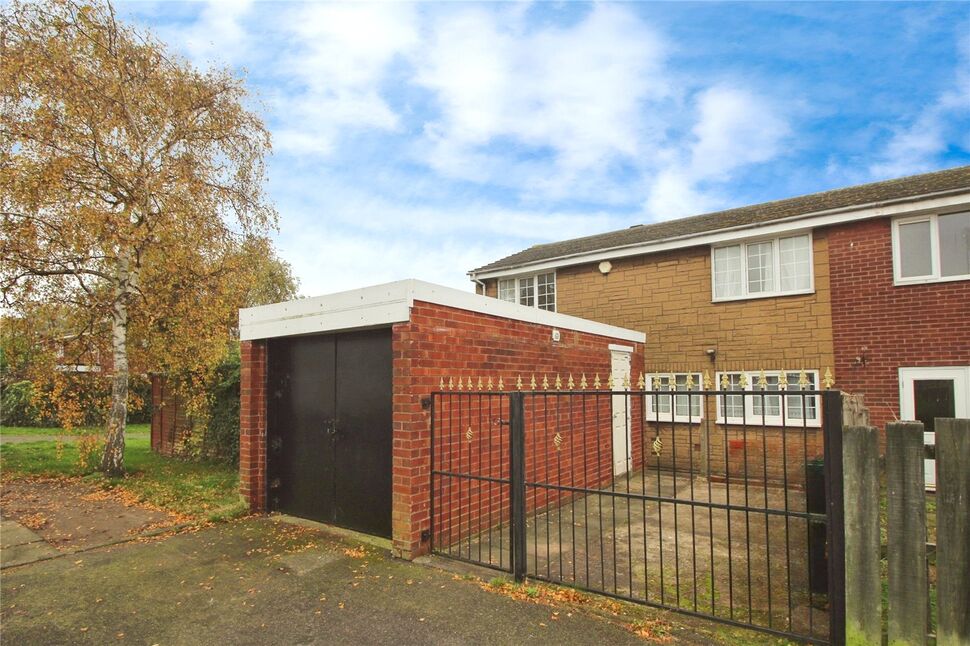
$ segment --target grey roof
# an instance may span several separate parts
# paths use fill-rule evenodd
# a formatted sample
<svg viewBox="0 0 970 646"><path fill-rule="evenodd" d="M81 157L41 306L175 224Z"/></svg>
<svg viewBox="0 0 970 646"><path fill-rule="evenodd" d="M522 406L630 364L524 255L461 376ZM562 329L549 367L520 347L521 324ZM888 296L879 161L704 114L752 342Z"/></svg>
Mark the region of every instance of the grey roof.
<svg viewBox="0 0 970 646"><path fill-rule="evenodd" d="M970 189L970 165L940 171L854 186L646 225L638 225L621 230L558 242L536 245L476 269L473 273L509 268L604 250L662 241L668 239L738 227L753 226L779 220L832 210L843 209L869 204L897 201L924 195Z"/></svg>

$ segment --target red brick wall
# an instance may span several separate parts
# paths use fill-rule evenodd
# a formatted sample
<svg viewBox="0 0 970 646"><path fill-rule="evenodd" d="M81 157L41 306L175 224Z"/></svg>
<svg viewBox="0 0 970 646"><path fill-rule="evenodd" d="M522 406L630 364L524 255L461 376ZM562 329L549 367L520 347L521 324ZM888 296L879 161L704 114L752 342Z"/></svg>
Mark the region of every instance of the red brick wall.
<svg viewBox="0 0 970 646"><path fill-rule="evenodd" d="M267 417L266 402L267 346L266 341L241 341L240 408L240 493L249 502L251 511L261 512L266 510L265 488L266 458L266 429Z"/></svg>
<svg viewBox="0 0 970 646"><path fill-rule="evenodd" d="M894 287L892 257L891 220L886 218L832 227L829 236L833 331L838 388L851 393L863 393L874 425L882 429L887 422L897 419L900 411L898 367L970 365L970 280ZM867 348L865 365L857 365L854 358L860 355L863 347Z"/></svg>
<svg viewBox="0 0 970 646"><path fill-rule="evenodd" d="M429 545L421 540L421 531L430 529L431 498L430 481L431 458L430 413L420 402L439 388L441 380L471 378L476 391L479 378L492 378L494 387L501 376L506 390L513 390L519 375L527 385L533 374L540 383L544 374L553 383L558 372L565 386L571 372L577 385L584 371L590 384L597 372L604 382L611 369L610 342L636 347L631 363L635 380L643 363L642 345L561 329L561 340L553 343L549 327L418 302L413 306L410 323L393 326L394 377L394 437L393 524L394 550L399 556L412 557L427 551ZM546 424L542 396L526 405L526 440L533 458L526 466L530 478L555 483L561 470L582 487L580 441L589 455L594 454L598 442L607 462L590 467L586 479L591 483L608 477L612 458L606 443L610 441L609 412L601 412L601 424L589 426L585 440L565 433L560 451L552 444L556 428L569 429L564 419L576 419L580 407L570 413L564 404L559 411L559 421ZM457 403L439 408L436 414L455 419L444 441L455 469L496 477L508 477L508 428L488 423L487 401L485 411L474 405L463 410L463 420L457 422ZM495 517L503 509L507 521L507 487L476 487L463 493L458 519L446 518L441 526L465 533L484 526L483 517L490 501ZM527 502L530 508L549 504L556 495L532 491ZM634 406L634 464L639 461L638 419L643 418L638 408ZM485 452L478 452L478 442L488 442ZM462 448L461 465L454 462ZM492 416L507 419L507 410L498 415ZM466 438L470 426L472 441Z"/></svg>

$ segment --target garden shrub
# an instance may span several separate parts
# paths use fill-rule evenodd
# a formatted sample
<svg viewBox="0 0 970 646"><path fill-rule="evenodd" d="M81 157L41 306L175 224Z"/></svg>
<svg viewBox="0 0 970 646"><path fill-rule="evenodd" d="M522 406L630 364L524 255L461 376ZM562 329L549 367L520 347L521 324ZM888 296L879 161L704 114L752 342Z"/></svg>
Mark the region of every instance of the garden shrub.
<svg viewBox="0 0 970 646"><path fill-rule="evenodd" d="M206 456L222 460L234 462L238 461L240 427L240 356L238 344L233 344L216 369L214 378L209 394L208 422L206 431L204 452Z"/></svg>

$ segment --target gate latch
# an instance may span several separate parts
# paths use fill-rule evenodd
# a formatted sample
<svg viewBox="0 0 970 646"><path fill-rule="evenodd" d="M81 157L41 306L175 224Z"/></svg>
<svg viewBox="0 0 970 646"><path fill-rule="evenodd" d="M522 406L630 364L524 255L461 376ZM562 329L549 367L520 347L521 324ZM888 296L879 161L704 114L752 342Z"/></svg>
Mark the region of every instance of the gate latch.
<svg viewBox="0 0 970 646"><path fill-rule="evenodd" d="M500 425L507 426L511 423L510 422L509 420L504 420L500 418L496 418L492 421L494 425Z"/></svg>

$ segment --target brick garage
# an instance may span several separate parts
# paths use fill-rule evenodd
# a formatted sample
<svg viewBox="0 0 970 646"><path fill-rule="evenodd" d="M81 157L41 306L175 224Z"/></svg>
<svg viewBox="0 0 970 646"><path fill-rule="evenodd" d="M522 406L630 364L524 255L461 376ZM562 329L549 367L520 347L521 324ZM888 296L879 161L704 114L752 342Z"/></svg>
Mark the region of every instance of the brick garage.
<svg viewBox="0 0 970 646"><path fill-rule="evenodd" d="M611 346L628 348L633 369L643 365L643 334L582 319L512 304L418 281L400 282L323 297L242 310L240 317L242 352L240 476L242 493L256 512L274 508L274 443L270 438L280 432L278 420L274 422L274 404L266 404L287 387L279 385L286 377L274 378L273 349L285 340L334 337L338 354L343 334L385 335L389 340L390 426L388 430L390 465L390 533L396 554L410 558L428 550L421 533L430 529L431 494L430 483L431 455L430 412L423 401L445 381L461 379L478 387L478 379L502 380L509 390L520 376L525 380L574 376L577 381L584 372L591 382L597 373L605 381L611 370ZM336 437L342 436L338 419Z"/></svg>

